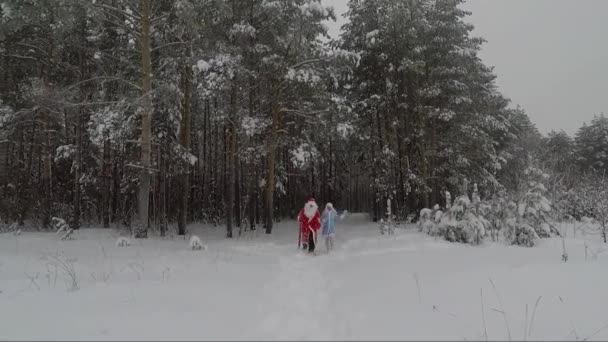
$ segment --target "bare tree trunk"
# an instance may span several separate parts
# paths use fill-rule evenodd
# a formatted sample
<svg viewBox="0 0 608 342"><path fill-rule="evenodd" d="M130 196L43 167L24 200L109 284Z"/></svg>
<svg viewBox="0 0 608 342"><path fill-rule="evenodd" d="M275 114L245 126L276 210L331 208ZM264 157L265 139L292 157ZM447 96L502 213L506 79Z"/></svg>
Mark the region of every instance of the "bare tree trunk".
<svg viewBox="0 0 608 342"><path fill-rule="evenodd" d="M236 132L236 128L235 126L234 139L234 157L235 183L234 187L235 189L234 193L235 201L235 217L236 225L242 232L242 202L241 204L243 178L242 165L237 156L238 152L238 136Z"/></svg>
<svg viewBox="0 0 608 342"><path fill-rule="evenodd" d="M182 117L180 136L181 144L188 153L190 153L191 143L191 109L192 87L192 71L188 60L185 64L182 75L183 79L183 87L184 93ZM185 235L187 222L188 206L190 191L190 171L191 167L188 161L186 168L186 172L181 177L180 209L178 219L178 235Z"/></svg>
<svg viewBox="0 0 608 342"><path fill-rule="evenodd" d="M167 165L167 152L168 144L165 142L161 148L162 149L160 161L159 179L160 183L160 204L161 208L160 219L160 236L166 236L168 222L167 221L167 209L166 205L167 199L167 179L166 175Z"/></svg>
<svg viewBox="0 0 608 342"><path fill-rule="evenodd" d="M236 131L235 127L236 123L237 101L237 88L238 90L236 75L232 82L230 101L230 116L228 121L227 140L226 148L227 146L226 175L226 182L227 182L225 198L226 203L225 208L227 235L228 238L232 238L233 236L235 191L235 165Z"/></svg>
<svg viewBox="0 0 608 342"><path fill-rule="evenodd" d="M141 147L141 164L142 170L140 178L138 204L139 224L135 233L135 238L147 238L149 221L149 201L151 177L150 175L151 159L151 137L152 99L151 95L152 89L151 43L151 31L150 26L152 11L151 4L152 0L140 0L141 26L140 38L142 81L142 88L143 92L142 103L143 107L142 116Z"/></svg>
<svg viewBox="0 0 608 342"><path fill-rule="evenodd" d="M275 162L278 139L278 135L280 108L280 103L275 100L272 109L272 129L267 154L267 166L266 189L266 234L271 234L273 226L274 191L275 189Z"/></svg>
<svg viewBox="0 0 608 342"><path fill-rule="evenodd" d="M102 212L103 228L109 228L110 224L110 215L109 211L110 205L109 201L110 196L111 180L111 164L109 160L110 154L110 141L106 140L104 143L103 154L102 179L103 177L102 198Z"/></svg>
<svg viewBox="0 0 608 342"><path fill-rule="evenodd" d="M72 229L80 229L81 205L80 181L82 162L81 164L82 146L82 124L81 120L82 116L82 108L76 114L76 130L75 134L76 142L76 153L74 161L74 189L73 208Z"/></svg>

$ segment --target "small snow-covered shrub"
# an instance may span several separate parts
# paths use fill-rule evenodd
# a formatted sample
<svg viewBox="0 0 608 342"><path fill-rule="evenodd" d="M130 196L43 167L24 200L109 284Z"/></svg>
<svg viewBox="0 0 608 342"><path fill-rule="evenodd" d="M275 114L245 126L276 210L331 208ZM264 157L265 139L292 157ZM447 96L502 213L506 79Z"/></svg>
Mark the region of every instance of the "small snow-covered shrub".
<svg viewBox="0 0 608 342"><path fill-rule="evenodd" d="M471 201L467 195L464 195L457 197L452 206L448 212L447 219L443 221L440 225L446 227L440 230L444 231L445 237L448 241L456 242L471 243L476 235L478 235L476 229L477 226L474 215L472 212Z"/></svg>
<svg viewBox="0 0 608 342"><path fill-rule="evenodd" d="M438 211L435 211L433 219L435 224L438 224L443 216L444 212L440 210L436 210Z"/></svg>
<svg viewBox="0 0 608 342"><path fill-rule="evenodd" d="M3 224L0 224L0 233L12 233L15 235L19 235L21 234L21 230L18 228L18 224L19 223L15 222L8 226L7 226Z"/></svg>
<svg viewBox="0 0 608 342"><path fill-rule="evenodd" d="M441 236L448 241L475 244L480 244L486 236L491 236L493 241L499 241L499 235L504 236L506 242L511 244L529 247L534 246L536 239L549 237L560 234L548 221L549 215L552 208L551 202L545 196L546 190L541 181L547 176L536 169L529 169L526 174L529 180L527 187L518 200L514 201L504 193L494 195L490 201L482 200L478 188L474 184L473 201L466 195L457 197L451 207L442 213L437 206L433 209L422 209L418 223L419 230L434 236Z"/></svg>
<svg viewBox="0 0 608 342"><path fill-rule="evenodd" d="M545 195L547 191L542 182L549 177L538 169L530 167L525 172L525 176L528 178L527 187L522 197L516 203L511 201L501 209L500 216L502 220L502 226L503 234L508 242L515 245L530 247L535 246L535 240L539 238L547 238L553 235L559 235L558 231L548 223L550 213L552 209L552 205Z"/></svg>
<svg viewBox="0 0 608 342"><path fill-rule="evenodd" d="M465 213L463 217L459 220L451 219L443 220L439 225L438 232L445 237L446 240L453 242L457 242L475 244L480 244L485 235L485 229L482 221L472 212L470 211Z"/></svg>
<svg viewBox="0 0 608 342"><path fill-rule="evenodd" d="M53 217L52 219L52 223L55 228L57 229L56 233L58 234L65 231L66 233L69 229L69 226L64 219L57 217Z"/></svg>
<svg viewBox="0 0 608 342"><path fill-rule="evenodd" d="M552 233L558 233L557 231L553 231L547 223L552 207L551 203L546 196L547 191L542 181L549 177L549 176L534 168L530 168L526 170L526 175L532 179L529 183L529 187L522 199L518 204L518 212L520 217L535 230L539 237L550 237Z"/></svg>
<svg viewBox="0 0 608 342"><path fill-rule="evenodd" d="M116 246L119 247L127 247L131 245L131 244L130 240L126 237L119 237L116 242Z"/></svg>
<svg viewBox="0 0 608 342"><path fill-rule="evenodd" d="M195 235L192 235L189 242L190 249L195 250L206 250L206 246L203 245L199 237Z"/></svg>
<svg viewBox="0 0 608 342"><path fill-rule="evenodd" d="M420 215L420 219L418 223L420 231L423 231L428 234L435 236L443 236L447 241L480 244L486 233L486 225L487 221L476 213L476 207L472 205L468 196L464 195L457 198L451 207L444 212L440 211L438 206L435 206L433 210L429 209L422 209Z"/></svg>
<svg viewBox="0 0 608 342"><path fill-rule="evenodd" d="M440 222L443 216L444 212L439 209L441 208L437 205L432 209L425 208L420 211L420 216L418 223L419 231L424 232L428 234L432 234L436 227Z"/></svg>
<svg viewBox="0 0 608 342"><path fill-rule="evenodd" d="M72 240L75 238L71 235L75 232L72 228L71 229L64 219L58 217L54 217L53 216L52 221L53 226L57 229L56 234L64 233L63 234L60 240Z"/></svg>
<svg viewBox="0 0 608 342"><path fill-rule="evenodd" d="M493 241L497 241L501 234L507 243L520 246L531 247L535 245L535 239L539 237L535 229L523 217L519 215L520 206L516 203L508 200L505 196L495 196L492 200L489 208L480 205L480 211L482 214L480 219L486 228L489 229L489 233ZM486 214L490 219L484 218Z"/></svg>
<svg viewBox="0 0 608 342"><path fill-rule="evenodd" d="M482 202L478 207L477 215L480 222L483 226L484 230L484 236L486 236L491 233L492 228L492 224L489 218L491 217L491 205L487 203Z"/></svg>
<svg viewBox="0 0 608 342"><path fill-rule="evenodd" d="M386 233L389 235L393 235L395 232L395 217L392 213L391 204L391 200L390 197L387 201L386 205L387 205L385 214L385 218L380 219L380 227L379 225L381 235L384 235Z"/></svg>
<svg viewBox="0 0 608 342"><path fill-rule="evenodd" d="M535 245L535 241L538 236L534 228L527 224L523 223L519 223L507 232L509 234L508 238L511 242L513 244L526 247L532 247Z"/></svg>
<svg viewBox="0 0 608 342"><path fill-rule="evenodd" d="M504 231L506 224L508 204L504 196L495 194L492 198L487 204L487 207L480 207L482 215L487 222L486 231L490 236L493 241L498 241L500 233Z"/></svg>
<svg viewBox="0 0 608 342"><path fill-rule="evenodd" d="M132 226L134 238L138 239L141 238L147 238L148 234L148 231L145 225L138 219L132 222Z"/></svg>
<svg viewBox="0 0 608 342"><path fill-rule="evenodd" d="M432 230L434 225L433 220L433 215L432 210L427 208L423 208L420 212L420 214L418 223L419 231L423 232L428 233Z"/></svg>

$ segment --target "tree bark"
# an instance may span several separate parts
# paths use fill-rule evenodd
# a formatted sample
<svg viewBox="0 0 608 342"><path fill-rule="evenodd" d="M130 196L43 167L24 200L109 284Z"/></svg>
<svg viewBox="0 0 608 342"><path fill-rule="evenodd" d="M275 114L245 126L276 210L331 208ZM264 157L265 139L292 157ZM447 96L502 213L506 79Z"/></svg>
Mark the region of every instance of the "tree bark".
<svg viewBox="0 0 608 342"><path fill-rule="evenodd" d="M81 120L82 116L82 107L76 114L76 130L75 134L76 142L76 154L74 158L74 180L73 178L74 186L73 211L72 226L73 229L80 229L81 205L80 182L82 162L81 164L82 146L82 124Z"/></svg>
<svg viewBox="0 0 608 342"><path fill-rule="evenodd" d="M226 152L227 152L226 167L226 179L225 210L226 219L227 237L233 238L235 192L235 163L236 131L235 127L236 123L237 101L237 88L238 90L236 75L232 81L230 101L230 113L228 121Z"/></svg>
<svg viewBox="0 0 608 342"><path fill-rule="evenodd" d="M103 156L102 177L103 181L102 192L102 212L103 228L109 228L110 224L110 215L109 211L110 207L110 199L111 177L112 176L111 169L111 164L109 160L110 156L110 141L106 140L104 143L103 152Z"/></svg>
<svg viewBox="0 0 608 342"><path fill-rule="evenodd" d="M152 11L151 4L152 0L140 0L141 25L140 40L141 57L142 85L143 94L142 99L141 149L141 170L138 199L138 204L139 224L135 233L135 238L147 238L147 233L149 222L149 201L151 177L150 175L151 159L151 134L152 104L152 76L151 53L151 33L150 24Z"/></svg>
<svg viewBox="0 0 608 342"><path fill-rule="evenodd" d="M180 141L187 153L190 153L191 143L191 109L192 87L192 71L188 57L184 66L182 75L183 79L183 89L184 93L181 128L180 133ZM191 167L189 162L187 162L186 169L181 178L180 211L179 209L178 224L178 235L186 235L186 230L189 198L190 194L190 171Z"/></svg>
<svg viewBox="0 0 608 342"><path fill-rule="evenodd" d="M278 139L278 133L280 114L280 103L276 100L272 107L272 125L271 136L269 140L267 155L267 166L266 189L266 234L271 234L273 226L274 191L275 189L275 162ZM277 99L278 95L273 98Z"/></svg>

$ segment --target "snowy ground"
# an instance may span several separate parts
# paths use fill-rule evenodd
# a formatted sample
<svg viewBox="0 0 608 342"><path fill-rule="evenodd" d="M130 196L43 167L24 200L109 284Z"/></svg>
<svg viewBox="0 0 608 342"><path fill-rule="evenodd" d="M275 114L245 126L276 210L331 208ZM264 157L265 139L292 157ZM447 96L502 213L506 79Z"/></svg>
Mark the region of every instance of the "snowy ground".
<svg viewBox="0 0 608 342"><path fill-rule="evenodd" d="M111 230L89 229L79 231L74 241L61 241L53 233L0 234L0 340L145 340L252 340L333 340L380 340L539 340L608 340L608 255L597 236L587 236L589 248L586 262L583 237L567 240L568 263L561 262L562 244L560 239L545 240L537 247L530 249L488 243L480 248L442 242L412 230L398 230L395 236L380 236L376 225L367 223L363 216L354 215L339 224L335 250L331 255L308 256L296 250L296 227L293 222L281 223L271 237L257 231L234 241L224 240L220 229L200 228L196 231L209 247L206 251L190 251L185 240L157 238L133 242L133 246L121 248L115 246L118 234ZM77 283L78 290L67 291Z"/></svg>

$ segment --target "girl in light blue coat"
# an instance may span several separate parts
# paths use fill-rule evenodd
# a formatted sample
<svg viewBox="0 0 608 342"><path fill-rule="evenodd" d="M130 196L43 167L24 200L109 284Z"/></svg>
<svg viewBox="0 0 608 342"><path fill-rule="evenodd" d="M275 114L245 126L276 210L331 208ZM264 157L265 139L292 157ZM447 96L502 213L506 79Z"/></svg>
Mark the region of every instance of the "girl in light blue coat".
<svg viewBox="0 0 608 342"><path fill-rule="evenodd" d="M328 254L331 249L333 249L334 245L333 240L336 232L335 225L337 216L337 212L333 207L332 203L327 203L324 211L323 211L321 223L322 227L322 234L325 238L325 243Z"/></svg>

